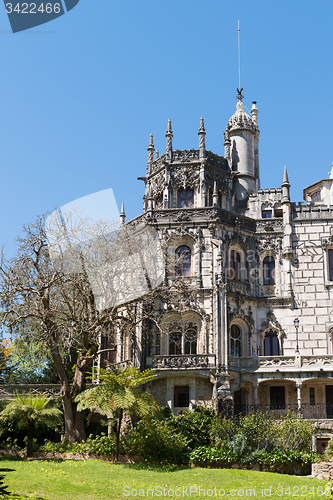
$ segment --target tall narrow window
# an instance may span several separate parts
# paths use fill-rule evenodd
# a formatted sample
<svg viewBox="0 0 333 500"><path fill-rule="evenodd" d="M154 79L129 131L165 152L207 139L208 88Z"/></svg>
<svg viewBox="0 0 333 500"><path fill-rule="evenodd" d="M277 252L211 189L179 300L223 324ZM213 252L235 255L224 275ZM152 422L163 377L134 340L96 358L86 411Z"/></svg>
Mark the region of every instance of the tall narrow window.
<svg viewBox="0 0 333 500"><path fill-rule="evenodd" d="M240 280L240 261L241 263L240 255L237 251L233 250L230 253L230 265L229 276L231 279Z"/></svg>
<svg viewBox="0 0 333 500"><path fill-rule="evenodd" d="M182 353L182 333L179 331L174 331L169 333L169 354L172 355L178 355Z"/></svg>
<svg viewBox="0 0 333 500"><path fill-rule="evenodd" d="M155 208L158 209L162 209L163 207L163 194L160 194L157 198L156 196L155 204Z"/></svg>
<svg viewBox="0 0 333 500"><path fill-rule="evenodd" d="M232 325L231 328L231 337L230 342L231 342L230 346L231 348L230 350L231 356L241 356L241 333L240 328L236 325Z"/></svg>
<svg viewBox="0 0 333 500"><path fill-rule="evenodd" d="M279 344L278 337L276 332L272 330L270 330L266 333L264 343L264 355L267 356L277 356L280 354L279 349Z"/></svg>
<svg viewBox="0 0 333 500"><path fill-rule="evenodd" d="M311 197L311 202L314 203L320 201L321 201L321 191L316 191L318 192L313 193Z"/></svg>
<svg viewBox="0 0 333 500"><path fill-rule="evenodd" d="M333 249L329 249L328 252L329 270L329 280L332 281L333 281Z"/></svg>
<svg viewBox="0 0 333 500"><path fill-rule="evenodd" d="M264 258L263 263L263 285L274 285L275 283L275 261L273 257L272 256L268 256Z"/></svg>
<svg viewBox="0 0 333 500"><path fill-rule="evenodd" d="M194 190L192 189L180 189L178 190L177 203L177 207L180 208L193 208L194 206Z"/></svg>
<svg viewBox="0 0 333 500"><path fill-rule="evenodd" d="M184 353L187 354L197 354L197 327L191 323L189 323L184 333Z"/></svg>
<svg viewBox="0 0 333 500"><path fill-rule="evenodd" d="M310 405L315 405L315 388L311 387L313 388L309 388L309 395Z"/></svg>
<svg viewBox="0 0 333 500"><path fill-rule="evenodd" d="M210 207L213 206L213 193L212 188L209 188L208 191L207 195L207 199L208 203L206 204Z"/></svg>
<svg viewBox="0 0 333 500"><path fill-rule="evenodd" d="M176 266L175 270L177 276L181 276L188 277L191 275L191 250L188 246L185 245L179 246L176 251Z"/></svg>

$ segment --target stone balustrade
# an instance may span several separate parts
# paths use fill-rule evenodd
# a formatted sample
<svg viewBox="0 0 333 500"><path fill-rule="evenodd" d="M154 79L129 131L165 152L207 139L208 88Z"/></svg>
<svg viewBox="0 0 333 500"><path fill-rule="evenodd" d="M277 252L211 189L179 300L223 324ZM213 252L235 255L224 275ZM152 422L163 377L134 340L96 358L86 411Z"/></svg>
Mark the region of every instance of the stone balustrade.
<svg viewBox="0 0 333 500"><path fill-rule="evenodd" d="M156 369L161 370L167 370L174 369L178 370L195 369L211 369L215 368L216 364L215 355L209 354L192 354L190 355L172 355L162 356L160 355L156 356L146 357L146 363L147 367Z"/></svg>

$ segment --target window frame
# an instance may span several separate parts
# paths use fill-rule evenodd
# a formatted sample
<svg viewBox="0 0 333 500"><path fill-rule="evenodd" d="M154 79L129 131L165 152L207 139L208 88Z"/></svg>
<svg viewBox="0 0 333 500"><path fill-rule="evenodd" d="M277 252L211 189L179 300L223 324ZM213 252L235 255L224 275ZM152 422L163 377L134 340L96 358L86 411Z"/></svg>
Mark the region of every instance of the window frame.
<svg viewBox="0 0 333 500"><path fill-rule="evenodd" d="M272 286L276 285L276 259L274 256L270 255L266 255L262 260L262 285L265 286ZM265 261L268 259L272 259L267 263L269 264L269 268L270 276L266 277L265 274L265 267L266 269ZM272 265L273 264L274 275L272 277Z"/></svg>
<svg viewBox="0 0 333 500"><path fill-rule="evenodd" d="M176 259L180 259L181 257L181 253L186 255L185 256L184 262L178 263L178 265L176 261L175 270L175 276L182 277L191 277L192 275L192 250L189 245L184 244L180 244L175 250L175 255ZM185 248L189 251L183 250L180 253L180 249L186 249Z"/></svg>

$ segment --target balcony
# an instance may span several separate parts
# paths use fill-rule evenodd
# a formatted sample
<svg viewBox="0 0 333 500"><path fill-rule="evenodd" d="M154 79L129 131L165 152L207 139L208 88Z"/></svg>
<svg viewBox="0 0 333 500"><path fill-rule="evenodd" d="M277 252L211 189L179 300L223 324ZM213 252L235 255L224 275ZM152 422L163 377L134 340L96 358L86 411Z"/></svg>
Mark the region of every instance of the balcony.
<svg viewBox="0 0 333 500"><path fill-rule="evenodd" d="M210 370L215 368L216 364L215 355L209 354L194 354L190 355L170 355L164 356L158 355L156 356L146 357L146 366L149 368L154 368L158 370L189 370L187 369L196 370Z"/></svg>
<svg viewBox="0 0 333 500"><path fill-rule="evenodd" d="M324 404L316 404L312 405L308 404L301 404L300 408L298 408L297 404L293 405L285 405L277 407L272 407L269 405L234 405L234 416L253 414L257 412L267 412L273 415L276 420L286 416L289 411L296 414L303 418L311 420L312 419L316 420L333 419L333 404Z"/></svg>
<svg viewBox="0 0 333 500"><path fill-rule="evenodd" d="M232 356L228 356L228 362L229 368L230 370L239 371L244 369L247 371L254 371L258 366L258 361L256 357L244 357Z"/></svg>

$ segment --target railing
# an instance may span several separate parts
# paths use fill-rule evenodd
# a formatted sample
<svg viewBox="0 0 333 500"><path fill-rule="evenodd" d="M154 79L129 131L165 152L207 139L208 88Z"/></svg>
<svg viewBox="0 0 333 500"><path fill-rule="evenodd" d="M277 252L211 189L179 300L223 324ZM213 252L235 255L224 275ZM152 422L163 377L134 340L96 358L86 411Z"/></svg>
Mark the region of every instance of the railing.
<svg viewBox="0 0 333 500"><path fill-rule="evenodd" d="M333 404L327 403L322 404L317 404L313 405L307 404L301 404L300 409L297 404L285 405L234 405L234 416L253 414L257 412L266 412L272 414L276 420L287 415L288 411L298 415L302 418L319 420L326 419L333 419Z"/></svg>
<svg viewBox="0 0 333 500"><path fill-rule="evenodd" d="M192 369L211 369L216 367L215 355L209 354L193 354L191 355L173 355L161 356L161 355L150 357L146 357L146 363L147 367L151 367L160 370L166 370L175 369L179 370Z"/></svg>
<svg viewBox="0 0 333 500"><path fill-rule="evenodd" d="M257 368L258 363L257 358L253 357L244 357L232 356L228 356L228 364L230 369L253 369Z"/></svg>
<svg viewBox="0 0 333 500"><path fill-rule="evenodd" d="M299 360L298 365L297 365L295 356L259 356L258 358L259 368L275 368L283 367L298 368L302 367L315 368L321 368L326 366L333 367L333 355L308 355L304 356L300 355Z"/></svg>
<svg viewBox="0 0 333 500"><path fill-rule="evenodd" d="M132 360L125 360L117 363L111 364L110 363L110 367L112 371L119 371L129 367L133 366L133 364Z"/></svg>

